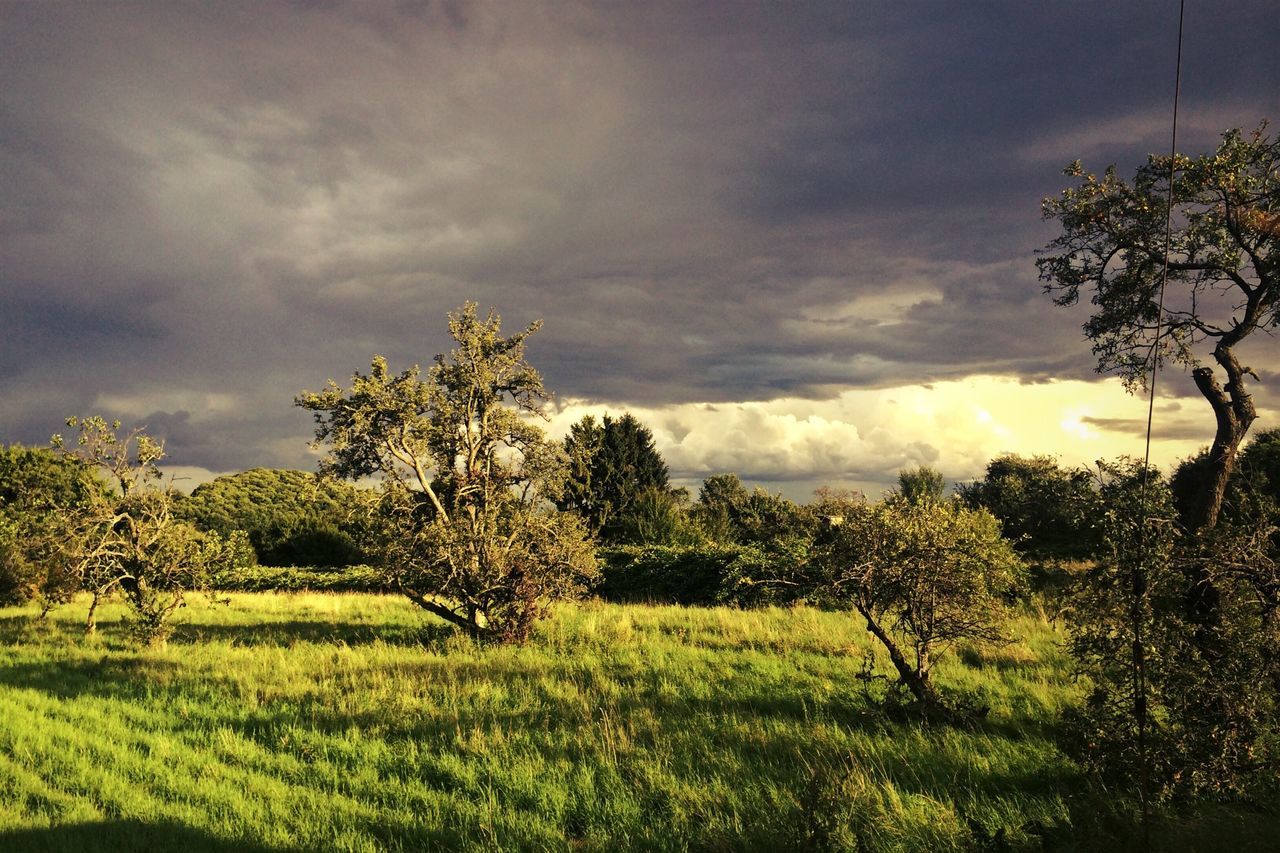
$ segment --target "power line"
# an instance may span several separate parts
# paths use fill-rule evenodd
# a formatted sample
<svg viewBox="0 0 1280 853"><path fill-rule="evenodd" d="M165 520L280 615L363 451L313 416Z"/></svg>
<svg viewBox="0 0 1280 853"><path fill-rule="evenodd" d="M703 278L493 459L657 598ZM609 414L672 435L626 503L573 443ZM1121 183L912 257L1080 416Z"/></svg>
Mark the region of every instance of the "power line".
<svg viewBox="0 0 1280 853"><path fill-rule="evenodd" d="M1134 636L1133 640L1132 661L1135 716L1137 724L1140 767L1139 793L1142 813L1143 839L1144 850L1150 851L1150 779L1148 751L1148 722L1146 660L1142 631L1147 593L1147 580L1145 562L1147 554L1147 533L1150 522L1148 504L1151 446L1154 416L1154 405L1159 367L1164 302L1170 263L1173 203L1177 153L1178 110L1180 97L1182 54L1185 16L1185 0L1180 0L1179 11L1172 124L1168 179L1163 263L1157 303L1156 329L1151 352L1151 367L1141 499L1142 513L1139 537L1139 557L1132 576L1132 614Z"/></svg>

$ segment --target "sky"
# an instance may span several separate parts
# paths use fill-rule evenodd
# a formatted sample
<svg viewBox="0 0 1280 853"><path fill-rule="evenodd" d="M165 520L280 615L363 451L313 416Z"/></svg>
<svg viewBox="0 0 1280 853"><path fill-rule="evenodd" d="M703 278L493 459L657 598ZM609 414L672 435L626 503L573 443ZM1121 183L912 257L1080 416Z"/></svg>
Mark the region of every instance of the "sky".
<svg viewBox="0 0 1280 853"><path fill-rule="evenodd" d="M1055 308L1037 278L1034 253L1057 235L1039 203L1070 184L1061 168L1078 157L1096 171L1114 162L1123 176L1169 145L1178 3L598 2L0 2L0 442L46 443L68 415L104 414L162 437L179 487L256 466L315 469L311 419L292 398L367 368L376 353L401 370L449 348L445 314L469 300L498 310L510 331L544 319L527 352L555 395L547 428L556 436L585 414L633 412L649 427L679 484L726 471L799 500L820 483L880 493L904 466L932 465L953 482L976 478L997 453L1050 454L1071 465L1142 451L1147 403L1098 374L1081 328L1089 307ZM1280 120L1280 17L1269 0L1188 0L1178 148L1210 152L1224 129ZM1168 466L1210 442L1214 419L1185 372L1172 368L1158 381L1153 459ZM1240 349L1259 374L1257 429L1280 426L1280 344L1261 337Z"/></svg>

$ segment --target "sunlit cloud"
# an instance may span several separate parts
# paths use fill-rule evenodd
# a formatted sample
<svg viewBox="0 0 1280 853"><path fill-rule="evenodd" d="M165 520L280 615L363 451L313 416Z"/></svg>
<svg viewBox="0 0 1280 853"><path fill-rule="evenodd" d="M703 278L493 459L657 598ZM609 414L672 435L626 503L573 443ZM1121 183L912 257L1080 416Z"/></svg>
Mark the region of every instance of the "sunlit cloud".
<svg viewBox="0 0 1280 853"><path fill-rule="evenodd" d="M600 406L564 401L549 424L551 433L562 436L580 417L629 410L652 428L657 445L680 482L695 487L707 476L728 471L801 500L820 484L854 486L876 495L893 484L900 469L924 464L940 470L953 483L979 478L989 460L1002 453L1055 456L1064 466L1092 466L1096 461L1124 455L1142 457L1145 449L1142 435L1132 433L1131 422L1145 422L1146 399L1127 394L1119 382L1054 381L1028 385L1008 377L976 376L961 380L878 389L849 390L827 400L785 398L766 402L693 404L659 407ZM1199 428L1162 438L1159 420L1152 448L1153 463L1168 468L1200 449L1212 438L1213 418L1206 405L1199 419L1179 418Z"/></svg>

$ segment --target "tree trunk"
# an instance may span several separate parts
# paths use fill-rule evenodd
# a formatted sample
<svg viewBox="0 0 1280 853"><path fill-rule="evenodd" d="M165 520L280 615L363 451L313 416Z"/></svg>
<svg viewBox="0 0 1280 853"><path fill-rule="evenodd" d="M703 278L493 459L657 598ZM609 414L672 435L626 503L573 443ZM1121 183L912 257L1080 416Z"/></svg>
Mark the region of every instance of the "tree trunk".
<svg viewBox="0 0 1280 853"><path fill-rule="evenodd" d="M442 605L401 585L400 589L402 593L421 608L460 628L473 637L479 639L489 636L490 632L480 626L474 616L475 611L474 607L469 608L469 613L474 615L469 619Z"/></svg>
<svg viewBox="0 0 1280 853"><path fill-rule="evenodd" d="M1193 378L1198 389L1212 406L1216 420L1215 436L1209 454L1207 475L1193 521L1195 531L1205 532L1215 527L1219 519L1229 480L1234 470L1239 447L1256 417L1256 411L1251 397L1244 388L1244 375L1252 371L1241 366L1229 346L1220 343L1214 352L1215 359L1224 369L1228 378L1225 388L1220 387L1211 367L1198 367L1193 372ZM1187 603L1189 617L1200 630L1216 626L1220 604L1220 593L1201 561L1192 561Z"/></svg>
<svg viewBox="0 0 1280 853"><path fill-rule="evenodd" d="M937 695L932 686L927 669L918 670L910 664L890 635L862 605L855 605L860 613L866 621L867 627L885 647L898 674L900 683L904 685L927 711L935 710L941 707Z"/></svg>
<svg viewBox="0 0 1280 853"><path fill-rule="evenodd" d="M1225 390L1219 386L1211 368L1201 367L1192 372L1197 386L1213 408L1217 424L1213 443L1209 455L1208 474L1193 523L1196 529L1210 529L1217 524L1229 479L1234 469L1238 449L1256 415L1251 398L1233 383L1229 382Z"/></svg>
<svg viewBox="0 0 1280 853"><path fill-rule="evenodd" d="M93 594L86 618L85 629L86 636L93 636L96 632L96 612L100 599L99 593L95 591Z"/></svg>

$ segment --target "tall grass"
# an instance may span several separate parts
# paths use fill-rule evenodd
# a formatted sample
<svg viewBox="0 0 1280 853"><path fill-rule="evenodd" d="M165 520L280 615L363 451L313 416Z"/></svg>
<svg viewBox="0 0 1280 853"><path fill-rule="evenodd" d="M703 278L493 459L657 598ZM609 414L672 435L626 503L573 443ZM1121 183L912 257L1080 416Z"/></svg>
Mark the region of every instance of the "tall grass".
<svg viewBox="0 0 1280 853"><path fill-rule="evenodd" d="M367 850L480 849L520 850L767 850L788 849L965 850L1000 844L1016 849L1104 849L1133 836L1122 816L1110 821L1058 744L1059 711L1078 699L1055 627L1032 615L1019 620L1015 644L993 652L965 648L940 662L935 675L942 687L976 692L991 711L973 728L932 727L894 719L868 698L857 676L870 643L850 616L807 609L754 611L588 604L562 607L525 647L482 646L430 622L400 598L357 594L233 594L226 605L194 598L168 647L143 651L127 645L119 608L103 612L98 639L83 639L73 607L38 622L32 610L0 610L0 850ZM1200 838L1228 836L1235 849L1267 841L1277 823L1232 814L1159 828L1167 844L1194 850Z"/></svg>

